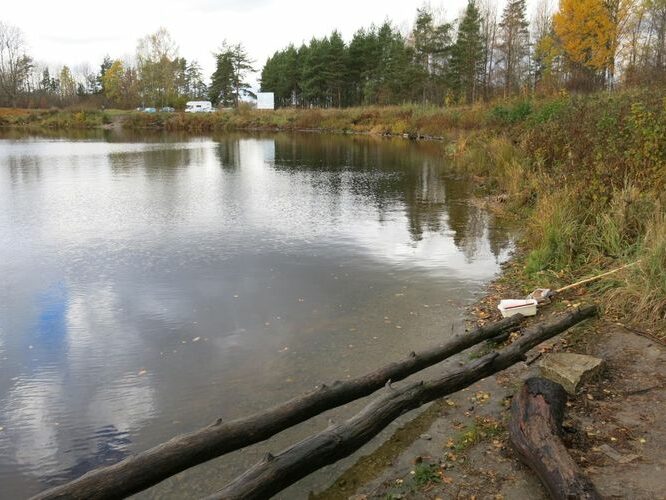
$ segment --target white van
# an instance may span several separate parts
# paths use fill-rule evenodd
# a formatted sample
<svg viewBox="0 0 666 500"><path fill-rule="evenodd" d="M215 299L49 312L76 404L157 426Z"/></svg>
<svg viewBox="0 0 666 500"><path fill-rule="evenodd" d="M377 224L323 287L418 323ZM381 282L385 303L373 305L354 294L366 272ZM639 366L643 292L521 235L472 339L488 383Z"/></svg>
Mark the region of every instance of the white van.
<svg viewBox="0 0 666 500"><path fill-rule="evenodd" d="M186 103L185 112L193 113L202 112L206 113L214 112L214 109L210 101L190 101Z"/></svg>

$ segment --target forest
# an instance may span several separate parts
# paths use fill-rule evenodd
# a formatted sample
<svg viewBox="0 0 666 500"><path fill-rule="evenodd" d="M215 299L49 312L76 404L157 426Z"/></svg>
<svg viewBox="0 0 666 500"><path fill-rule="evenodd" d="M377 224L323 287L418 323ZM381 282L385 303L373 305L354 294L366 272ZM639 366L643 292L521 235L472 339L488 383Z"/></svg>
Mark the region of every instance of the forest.
<svg viewBox="0 0 666 500"><path fill-rule="evenodd" d="M338 32L297 47L292 45L275 53L266 63L261 74L262 89L275 92L277 101L284 106L329 107L415 103L442 105L473 102L514 95L551 94L563 89L578 91L593 91L625 84L643 84L665 79L665 59L666 2L662 0L561 0L558 9L553 12L547 0L537 2L531 21L528 17L526 0L509 0L500 14L494 1L478 2L471 0L458 19L449 21L428 6L417 9L415 22L411 31L404 35L389 22L358 30L349 43L345 43Z"/></svg>
<svg viewBox="0 0 666 500"><path fill-rule="evenodd" d="M561 0L555 9L549 0L539 0L529 15L526 0L509 0L500 11L495 0L470 0L457 18L448 18L443 11L426 4L416 10L412 28L403 31L390 21L358 29L348 42L338 32L275 51L260 70L260 90L274 92L278 106L286 107L342 107L363 105L424 104L440 106L485 101L517 95L553 95L561 90L585 92L664 81L666 73L666 0ZM198 61L180 57L176 42L164 27L138 40L135 56L123 59L106 56L96 69L89 65L50 67L31 58L21 29L0 21L0 105L25 108L72 107L131 109L138 106L171 107L181 109L189 99L208 99L222 107L235 107L250 90L249 78L258 68L241 43L223 42L215 53L215 72L206 78Z"/></svg>

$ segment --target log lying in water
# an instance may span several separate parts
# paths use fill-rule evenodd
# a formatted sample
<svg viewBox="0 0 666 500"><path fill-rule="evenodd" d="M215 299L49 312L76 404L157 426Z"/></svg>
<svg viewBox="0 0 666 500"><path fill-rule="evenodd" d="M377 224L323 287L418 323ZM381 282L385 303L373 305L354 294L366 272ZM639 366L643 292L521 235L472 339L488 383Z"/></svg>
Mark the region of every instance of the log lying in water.
<svg viewBox="0 0 666 500"><path fill-rule="evenodd" d="M546 379L536 377L527 380L519 392L513 397L509 427L509 441L521 460L536 473L553 499L600 499L601 497L592 483L582 472L569 454L560 437L562 423L567 394L561 385Z"/></svg>
<svg viewBox="0 0 666 500"><path fill-rule="evenodd" d="M359 413L345 422L327 429L306 439L274 456L268 455L245 473L211 496L208 500L229 499L263 499L271 496L318 469L348 456L369 441L391 422L401 415L422 405L467 387L477 381L504 369L524 359L526 353L540 343L562 332L581 321L594 315L596 311L595 306L587 306L568 313L547 324L535 326L526 331L522 337L504 349L489 354L461 368L448 370L443 377L427 382L411 384L399 390L389 389L388 393L372 402Z"/></svg>
<svg viewBox="0 0 666 500"><path fill-rule="evenodd" d="M316 390L259 413L233 421L224 422L220 419L211 425L193 432L174 437L169 441L110 466L94 470L73 481L41 493L32 499L113 499L125 497L150 487L182 471L212 459L261 441L323 412L369 395L383 387L389 381L398 381L450 357L483 341L493 339L517 328L524 318L520 314L457 336L444 344L419 353L412 353L404 360L390 364L363 376L343 382L336 382L330 386L322 385Z"/></svg>

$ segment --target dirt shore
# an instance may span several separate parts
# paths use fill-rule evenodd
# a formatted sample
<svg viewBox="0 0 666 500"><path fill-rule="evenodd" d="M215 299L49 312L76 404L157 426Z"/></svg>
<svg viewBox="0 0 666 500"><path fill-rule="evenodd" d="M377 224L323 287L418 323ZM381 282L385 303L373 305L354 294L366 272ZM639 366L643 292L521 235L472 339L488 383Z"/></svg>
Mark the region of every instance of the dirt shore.
<svg viewBox="0 0 666 500"><path fill-rule="evenodd" d="M527 377L538 374L538 358L549 352L572 352L592 355L605 359L605 371L581 388L576 396L570 397L565 418L565 441L574 459L589 476L603 496L609 498L653 499L666 498L666 420L666 345L602 316L575 328L538 347L528 355L528 361L480 382L446 399L432 404L426 411L401 428L391 440L372 454L362 458L327 490L313 497L322 499L493 498L547 498L547 494L534 474L516 458L508 443L506 428L511 397ZM506 279L490 285L488 294L469 311L481 322L494 321L497 317L494 307L499 297L518 293ZM583 287L539 311L538 320L584 301L587 293ZM460 354L452 363L463 363L479 353Z"/></svg>

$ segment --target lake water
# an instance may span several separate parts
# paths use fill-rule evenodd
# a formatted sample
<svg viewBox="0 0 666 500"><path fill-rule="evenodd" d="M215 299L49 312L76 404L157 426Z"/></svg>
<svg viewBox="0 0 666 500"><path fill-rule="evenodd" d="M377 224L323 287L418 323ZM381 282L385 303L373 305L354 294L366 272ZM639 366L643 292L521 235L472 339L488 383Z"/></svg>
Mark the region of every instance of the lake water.
<svg viewBox="0 0 666 500"><path fill-rule="evenodd" d="M200 138L165 136L134 137L102 133L77 137L0 136L0 497L20 499L220 418L231 419L255 412L313 388L317 384L358 375L446 338L462 326L463 309L498 270L512 246L507 231L470 201L471 186L447 173L442 144L371 138L310 135L232 135ZM195 498L215 490L270 450L274 452L326 426L329 418L344 419L358 409L362 401L316 418L269 441L187 471L140 495L147 498ZM351 459L319 472L289 490L287 497L301 497L328 484Z"/></svg>

